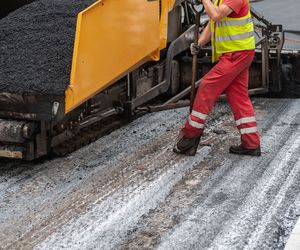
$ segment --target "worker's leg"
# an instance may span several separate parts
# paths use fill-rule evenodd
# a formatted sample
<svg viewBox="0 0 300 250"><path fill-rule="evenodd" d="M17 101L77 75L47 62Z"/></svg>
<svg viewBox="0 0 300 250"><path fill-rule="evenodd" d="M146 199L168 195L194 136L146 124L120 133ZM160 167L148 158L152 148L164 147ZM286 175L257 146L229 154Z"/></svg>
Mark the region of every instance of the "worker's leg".
<svg viewBox="0 0 300 250"><path fill-rule="evenodd" d="M197 92L193 107L193 110L188 119L182 131L183 135L188 138L192 138L200 135L203 131L205 121L215 102L221 94L232 82L241 72L248 68L251 63L253 59L254 52L250 51L243 51L241 52L227 53L221 57L219 62L203 79Z"/></svg>
<svg viewBox="0 0 300 250"><path fill-rule="evenodd" d="M236 78L228 87L226 90L226 95L232 109L237 126L240 131L241 137L242 147L245 149L256 149L260 147L260 136L257 129L257 124L256 122L254 109L248 94L249 69L248 68L243 71Z"/></svg>

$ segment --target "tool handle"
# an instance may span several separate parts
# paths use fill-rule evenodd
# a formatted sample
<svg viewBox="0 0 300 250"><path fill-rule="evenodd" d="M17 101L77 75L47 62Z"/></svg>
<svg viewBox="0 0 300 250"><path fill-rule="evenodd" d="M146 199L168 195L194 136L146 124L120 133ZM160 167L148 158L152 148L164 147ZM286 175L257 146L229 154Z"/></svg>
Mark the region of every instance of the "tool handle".
<svg viewBox="0 0 300 250"><path fill-rule="evenodd" d="M197 55L193 55L192 62L192 76L191 89L190 106L190 110L192 113L193 103L194 105L195 93L196 89L195 86L197 74ZM200 12L196 12L195 19L194 39L194 43L197 44L198 44L199 37L200 19L201 14Z"/></svg>

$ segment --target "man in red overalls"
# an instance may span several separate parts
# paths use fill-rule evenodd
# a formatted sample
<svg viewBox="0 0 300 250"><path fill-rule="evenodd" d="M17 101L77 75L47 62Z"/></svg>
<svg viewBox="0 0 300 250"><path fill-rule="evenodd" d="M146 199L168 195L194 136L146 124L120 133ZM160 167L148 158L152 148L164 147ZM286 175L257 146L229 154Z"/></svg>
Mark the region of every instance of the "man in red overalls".
<svg viewBox="0 0 300 250"><path fill-rule="evenodd" d="M250 5L249 0L216 0L215 5L209 0L201 0L204 6L207 14L210 18L210 22L201 34L199 39L198 44L191 44L191 50L192 54L198 54L201 47L205 46L210 40L212 44L213 61L219 61L210 72L204 76L196 96L192 111L181 132L181 137L174 148L174 152L181 154L194 155L202 135L206 119L218 97L225 92L230 105L233 112L236 123L241 135L241 145L230 147L230 153L257 156L261 156L260 143L260 138L257 127L254 110L248 94L248 90L249 68L253 60L255 52L255 46L254 27L250 11Z"/></svg>

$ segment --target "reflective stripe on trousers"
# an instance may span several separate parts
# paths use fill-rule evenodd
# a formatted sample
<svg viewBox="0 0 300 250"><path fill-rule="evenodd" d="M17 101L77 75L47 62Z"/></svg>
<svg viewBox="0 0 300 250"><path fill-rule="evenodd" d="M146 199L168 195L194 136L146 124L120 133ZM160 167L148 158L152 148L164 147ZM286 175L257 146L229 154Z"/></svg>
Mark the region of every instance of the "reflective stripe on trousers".
<svg viewBox="0 0 300 250"><path fill-rule="evenodd" d="M256 118L253 116L249 117L245 117L238 120L236 120L236 125L238 126L245 125L251 123L256 123ZM257 127L255 126L250 126L252 127L244 128L240 129L241 136L242 135L254 133L257 133L258 131Z"/></svg>
<svg viewBox="0 0 300 250"><path fill-rule="evenodd" d="M251 127L249 128L245 128L240 130L241 135L250 134L255 133L259 132L258 131L257 127Z"/></svg>
<svg viewBox="0 0 300 250"><path fill-rule="evenodd" d="M243 124L251 123L252 122L256 122L256 118L254 116L252 117L248 117L242 118L236 121L236 125L239 126Z"/></svg>
<svg viewBox="0 0 300 250"><path fill-rule="evenodd" d="M207 116L207 115L204 114L193 110L191 114L191 115L203 120L206 120Z"/></svg>
<svg viewBox="0 0 300 250"><path fill-rule="evenodd" d="M193 127L194 128L199 129L203 129L204 128L204 124L202 124L198 122L192 120L190 116L188 120L189 125Z"/></svg>
<svg viewBox="0 0 300 250"><path fill-rule="evenodd" d="M196 129L202 129L204 128L204 124L207 117L208 116L200 112L198 112L194 110L193 110L188 119L188 122L190 126Z"/></svg>

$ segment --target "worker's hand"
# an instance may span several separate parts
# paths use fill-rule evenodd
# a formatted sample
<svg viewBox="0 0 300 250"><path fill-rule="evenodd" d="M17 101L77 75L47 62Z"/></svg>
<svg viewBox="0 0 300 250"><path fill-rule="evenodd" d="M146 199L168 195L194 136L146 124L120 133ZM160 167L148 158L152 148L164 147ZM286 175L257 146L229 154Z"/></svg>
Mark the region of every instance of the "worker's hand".
<svg viewBox="0 0 300 250"><path fill-rule="evenodd" d="M201 48L200 48L199 44L192 43L190 46L191 54L194 55L198 55L199 53Z"/></svg>

